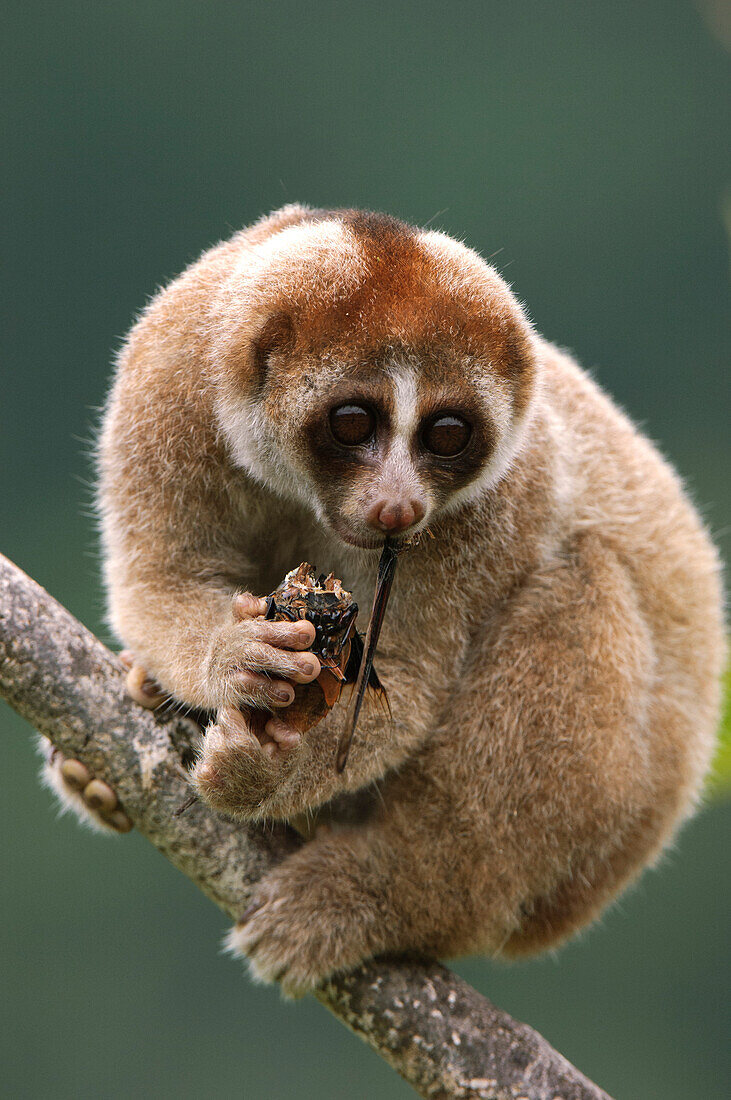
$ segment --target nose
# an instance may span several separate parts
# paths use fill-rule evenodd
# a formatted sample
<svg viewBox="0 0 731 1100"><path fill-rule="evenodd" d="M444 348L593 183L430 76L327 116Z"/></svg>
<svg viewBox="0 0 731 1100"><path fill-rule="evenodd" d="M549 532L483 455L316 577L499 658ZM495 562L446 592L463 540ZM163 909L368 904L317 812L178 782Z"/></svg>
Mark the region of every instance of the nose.
<svg viewBox="0 0 731 1100"><path fill-rule="evenodd" d="M425 510L423 505L418 499L380 499L368 508L366 515L366 519L369 525L377 530L391 534L401 533L424 518Z"/></svg>

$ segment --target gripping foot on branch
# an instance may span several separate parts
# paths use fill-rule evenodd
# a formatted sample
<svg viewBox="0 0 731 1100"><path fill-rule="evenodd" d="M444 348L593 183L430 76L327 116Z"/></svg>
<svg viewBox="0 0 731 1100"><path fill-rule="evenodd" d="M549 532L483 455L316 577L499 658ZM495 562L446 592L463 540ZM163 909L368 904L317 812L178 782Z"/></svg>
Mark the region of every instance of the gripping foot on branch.
<svg viewBox="0 0 731 1100"><path fill-rule="evenodd" d="M117 794L109 784L92 774L87 766L79 760L65 757L47 738L40 737L39 748L44 760L41 773L42 783L55 793L64 811L72 811L85 824L97 831L106 832L127 833L133 828L131 820L120 804ZM150 679L144 668L135 662L131 651L125 650L118 655L122 663L127 669L126 686L128 694L145 709L153 709L161 704L166 698L157 684Z"/></svg>
<svg viewBox="0 0 731 1100"><path fill-rule="evenodd" d="M44 737L39 738L39 748L44 760L40 776L44 785L55 793L63 810L73 811L81 821L97 831L125 833L132 829L132 822L121 806L114 790L104 781L93 776L87 767L81 761L66 757Z"/></svg>

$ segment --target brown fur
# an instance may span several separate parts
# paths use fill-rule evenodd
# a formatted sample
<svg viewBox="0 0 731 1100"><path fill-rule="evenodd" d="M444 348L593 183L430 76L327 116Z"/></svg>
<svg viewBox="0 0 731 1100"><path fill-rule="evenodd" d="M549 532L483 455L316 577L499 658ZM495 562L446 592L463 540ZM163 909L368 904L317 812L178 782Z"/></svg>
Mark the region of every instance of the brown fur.
<svg viewBox="0 0 731 1100"><path fill-rule="evenodd" d="M586 923L658 853L693 806L709 759L718 714L723 635L717 558L673 471L572 360L534 335L507 286L477 255L439 234L425 233L381 216L287 207L209 252L151 302L123 349L99 447L100 489L111 619L119 636L164 688L182 703L222 714L205 735L194 779L202 796L223 811L250 818L292 819L325 808L341 828L317 836L263 880L254 911L232 935L231 944L249 955L254 973L297 993L376 952L416 950L439 956L476 951L513 955L553 945ZM392 724L372 707L363 718L344 774L334 770L335 747L345 719L344 701L290 750L267 754L258 740L225 720L225 707L242 700L234 679L250 655L251 629L231 614L236 590L267 594L302 559L337 573L365 609L370 603L376 563L376 538L361 518L368 504L400 483L424 504L433 537L402 556L378 654L378 670L391 698ZM394 459L390 443L399 416L413 421L443 407L464 408L475 426L470 451L452 467L423 453L415 430ZM334 448L324 425L328 407L356 396L381 409L379 436L357 456ZM398 395L397 382L416 395L413 410Z"/></svg>

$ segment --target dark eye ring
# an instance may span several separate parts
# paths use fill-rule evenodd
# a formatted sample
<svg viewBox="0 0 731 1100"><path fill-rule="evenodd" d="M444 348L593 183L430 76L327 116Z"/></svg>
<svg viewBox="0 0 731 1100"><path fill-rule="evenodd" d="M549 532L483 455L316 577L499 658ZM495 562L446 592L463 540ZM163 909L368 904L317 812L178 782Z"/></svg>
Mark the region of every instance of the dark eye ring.
<svg viewBox="0 0 731 1100"><path fill-rule="evenodd" d="M376 425L375 413L369 407L355 404L344 404L331 410L329 417L330 431L337 442L345 446L356 446L364 444L373 436Z"/></svg>
<svg viewBox="0 0 731 1100"><path fill-rule="evenodd" d="M465 419L454 413L442 412L431 418L426 424L421 433L422 443L430 452L439 457L451 458L459 455L466 449L472 434L472 427Z"/></svg>

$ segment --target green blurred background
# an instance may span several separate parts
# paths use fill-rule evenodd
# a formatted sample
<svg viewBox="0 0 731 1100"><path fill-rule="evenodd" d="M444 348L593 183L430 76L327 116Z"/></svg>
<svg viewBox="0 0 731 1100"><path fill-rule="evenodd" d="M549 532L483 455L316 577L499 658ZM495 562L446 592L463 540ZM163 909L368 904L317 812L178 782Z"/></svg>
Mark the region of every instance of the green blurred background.
<svg viewBox="0 0 731 1100"><path fill-rule="evenodd" d="M105 638L85 449L108 382L110 356L145 298L213 241L286 201L366 206L444 228L496 259L543 333L574 351L679 466L728 558L731 511L729 482L728 253L723 221L731 184L728 129L730 20L728 2L530 2L308 3L31 3L4 5L2 58L4 290L0 548ZM37 787L29 731L5 706L0 711L5 760L0 813L3 916L0 925L0 1091L12 1097L405 1097L412 1093L390 1070L312 1001L285 1006L274 991L253 987L217 948L225 925L220 914L138 836L108 842L57 819L49 796ZM535 1027L618 1098L703 1099L725 1095L729 1079L727 862L731 805L720 796L685 829L675 850L594 929L556 956L509 969L472 959L457 967L477 988Z"/></svg>

